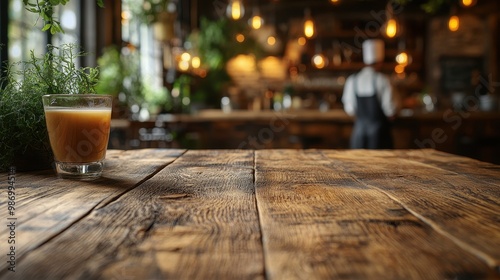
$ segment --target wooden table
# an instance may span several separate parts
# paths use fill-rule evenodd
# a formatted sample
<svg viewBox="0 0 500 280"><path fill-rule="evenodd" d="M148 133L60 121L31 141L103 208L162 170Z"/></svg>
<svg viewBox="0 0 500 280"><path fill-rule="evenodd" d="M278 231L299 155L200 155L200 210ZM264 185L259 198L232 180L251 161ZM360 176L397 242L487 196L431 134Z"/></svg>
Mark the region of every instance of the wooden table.
<svg viewBox="0 0 500 280"><path fill-rule="evenodd" d="M57 179L51 171L28 172L12 172L10 182L6 173L2 173L1 219L7 226L1 227L1 279L500 279L500 166L430 150L405 150L383 151L348 150L149 150L109 150L104 177L91 183ZM15 186L15 197L7 197L7 186ZM15 202L15 209L8 210L8 201Z"/></svg>

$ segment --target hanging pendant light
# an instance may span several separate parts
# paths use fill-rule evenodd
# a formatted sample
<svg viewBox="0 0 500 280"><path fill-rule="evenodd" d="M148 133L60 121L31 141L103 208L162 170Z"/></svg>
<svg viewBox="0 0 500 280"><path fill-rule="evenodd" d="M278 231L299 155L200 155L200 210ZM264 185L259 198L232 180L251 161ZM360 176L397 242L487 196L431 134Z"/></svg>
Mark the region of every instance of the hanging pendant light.
<svg viewBox="0 0 500 280"><path fill-rule="evenodd" d="M383 35L389 38L393 38L400 34L400 26L395 17L394 18L394 13L391 0L389 1L386 9L387 19L386 23L382 26L382 31Z"/></svg>
<svg viewBox="0 0 500 280"><path fill-rule="evenodd" d="M306 38L311 38L313 37L315 33L315 29L314 22L311 17L310 13L311 13L309 9L306 9L305 12L304 31L304 36L305 34Z"/></svg>
<svg viewBox="0 0 500 280"><path fill-rule="evenodd" d="M313 37L315 32L314 27L314 22L310 19L308 20L306 20L304 24L304 33L307 38L309 38Z"/></svg>
<svg viewBox="0 0 500 280"><path fill-rule="evenodd" d="M398 31L397 24L396 20L394 18L390 18L392 19L389 19L386 25L386 33L385 31L386 36L390 38L394 38L396 35Z"/></svg>
<svg viewBox="0 0 500 280"><path fill-rule="evenodd" d="M259 9L255 7L253 10L253 12L252 16L249 20L248 23L253 29L257 30L261 28L263 26L264 22L263 18L260 15Z"/></svg>
<svg viewBox="0 0 500 280"><path fill-rule="evenodd" d="M460 26L460 20L458 16L456 14L456 7L453 7L451 10L451 15L448 21L448 27L450 31L454 32L458 30Z"/></svg>
<svg viewBox="0 0 500 280"><path fill-rule="evenodd" d="M250 24L253 29L257 29L256 30L261 28L264 22L263 21L262 17L258 16L260 15L255 15L249 20L251 21Z"/></svg>
<svg viewBox="0 0 500 280"><path fill-rule="evenodd" d="M201 60L199 56L193 56L191 60L191 66L195 69L196 69L200 68L201 64Z"/></svg>
<svg viewBox="0 0 500 280"><path fill-rule="evenodd" d="M230 18L234 20L236 20L240 19L244 16L245 10L243 4L241 0L230 0L226 10L226 15Z"/></svg>
<svg viewBox="0 0 500 280"><path fill-rule="evenodd" d="M460 5L463 7L471 7L475 5L476 5L477 1L478 0L460 0Z"/></svg>
<svg viewBox="0 0 500 280"><path fill-rule="evenodd" d="M448 27L450 31L454 32L458 30L460 25L460 21L458 16L454 15L450 17L448 21Z"/></svg>

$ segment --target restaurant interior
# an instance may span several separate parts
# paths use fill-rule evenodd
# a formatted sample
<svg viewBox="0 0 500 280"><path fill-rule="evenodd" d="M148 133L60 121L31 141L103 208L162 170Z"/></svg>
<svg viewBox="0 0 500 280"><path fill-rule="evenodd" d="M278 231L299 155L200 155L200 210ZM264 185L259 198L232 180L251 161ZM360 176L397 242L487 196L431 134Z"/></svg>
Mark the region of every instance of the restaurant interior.
<svg viewBox="0 0 500 280"><path fill-rule="evenodd" d="M156 148L224 149L349 149L355 118L346 114L342 101L343 91L347 78L364 68L362 42L369 39L381 39L384 43L384 58L379 70L390 79L398 111L392 122L393 149L421 149L428 148L500 164L500 3L496 0L392 0L386 1L364 0L141 0L103 1L103 8L98 5L99 1L71 0L55 11L64 33L44 32L43 20L26 8L21 0L1 0L0 8L1 61L20 61L29 58L31 51L44 54L48 44L57 45L76 43L85 53L75 62L81 67L97 67L100 76L95 90L100 94L110 94L114 96L113 115L109 148L122 149Z"/></svg>

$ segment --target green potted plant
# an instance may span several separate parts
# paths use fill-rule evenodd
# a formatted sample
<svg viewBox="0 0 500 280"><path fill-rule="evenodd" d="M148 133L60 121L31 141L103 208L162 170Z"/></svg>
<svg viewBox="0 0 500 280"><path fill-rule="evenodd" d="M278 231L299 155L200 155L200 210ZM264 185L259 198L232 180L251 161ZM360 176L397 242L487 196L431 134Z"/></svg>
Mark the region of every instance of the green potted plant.
<svg viewBox="0 0 500 280"><path fill-rule="evenodd" d="M81 52L79 47L73 44L69 44L58 47L50 45L46 54L39 57L32 51L30 59L15 63L4 63L1 70L6 73L0 83L0 172L13 165L19 170L47 169L51 167L52 155L47 133L44 113L41 96L45 94L58 93L72 94L83 93L95 93L94 88L97 82L98 74L97 68L78 68L75 63L77 58L86 54ZM53 34L64 33L54 12L55 7L67 4L70 0L31 1L23 0L26 10L35 13L45 22L42 31L48 31ZM103 0L96 0L99 6L103 8Z"/></svg>
<svg viewBox="0 0 500 280"><path fill-rule="evenodd" d="M78 58L84 54L75 44L67 44L60 47L48 46L48 52L39 58L32 52L29 60L11 64L5 65L4 70L6 75L1 84L0 103L0 170L4 170L14 164L19 170L40 169L51 168L52 156L47 134L43 106L40 98L46 94L63 93L68 94L95 93L95 86L97 82L98 72L96 68L78 68L75 63Z"/></svg>

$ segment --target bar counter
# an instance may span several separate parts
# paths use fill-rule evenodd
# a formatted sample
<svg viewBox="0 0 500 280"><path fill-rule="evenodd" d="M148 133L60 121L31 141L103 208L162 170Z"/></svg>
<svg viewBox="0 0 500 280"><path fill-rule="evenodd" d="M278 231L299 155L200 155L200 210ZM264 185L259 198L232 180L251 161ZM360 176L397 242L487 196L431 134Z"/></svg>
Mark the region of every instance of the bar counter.
<svg viewBox="0 0 500 280"><path fill-rule="evenodd" d="M310 148L329 149L348 149L354 119L338 108L323 112L316 110L278 111L236 111L224 112L220 110L203 110L195 114L161 115L151 121L133 121L129 123L127 138L135 143L132 148L141 148L164 147L218 149L223 148L261 149L266 148L277 148L306 149ZM463 155L500 165L500 112L442 110L431 112L404 110L394 120L392 125L393 129L394 148L400 149L430 148L454 154ZM166 139L153 135L153 128L160 128L176 137L171 143ZM116 148L131 148L126 144Z"/></svg>
<svg viewBox="0 0 500 280"><path fill-rule="evenodd" d="M57 179L52 170L25 172L12 170L1 174L4 195L0 197L1 219L8 225L1 228L3 246L0 279L500 279L500 166L430 149L381 151L312 149L224 150L142 149L138 150L109 150L105 162L105 171L101 179L86 182ZM16 193L7 195L7 185Z"/></svg>

